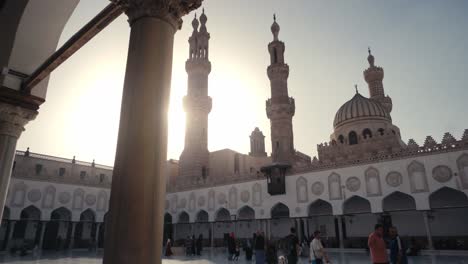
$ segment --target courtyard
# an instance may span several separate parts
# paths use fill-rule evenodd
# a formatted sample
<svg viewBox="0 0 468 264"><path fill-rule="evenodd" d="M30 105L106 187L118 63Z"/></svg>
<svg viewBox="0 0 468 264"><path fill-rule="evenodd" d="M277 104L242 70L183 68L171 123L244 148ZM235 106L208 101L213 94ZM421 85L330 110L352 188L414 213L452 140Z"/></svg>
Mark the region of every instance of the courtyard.
<svg viewBox="0 0 468 264"><path fill-rule="evenodd" d="M23 257L3 255L0 256L0 263L17 264L89 264L102 264L102 254L91 253L83 251L73 251L75 252L59 253L49 253L35 257L31 255ZM238 262L227 261L225 254L217 253L205 252L205 255L200 257L194 257L176 256L169 258L165 258L162 263L167 264L175 264L179 263L194 264L227 263L237 263L241 264L250 263L255 263L250 261L246 261L242 254ZM468 255L464 255L442 256L438 255L434 255L411 257L409 259L409 264L468 264ZM370 262L369 257L364 253L331 253L330 256L331 263L350 264L361 264ZM304 264L309 263L306 258L302 258L299 264Z"/></svg>

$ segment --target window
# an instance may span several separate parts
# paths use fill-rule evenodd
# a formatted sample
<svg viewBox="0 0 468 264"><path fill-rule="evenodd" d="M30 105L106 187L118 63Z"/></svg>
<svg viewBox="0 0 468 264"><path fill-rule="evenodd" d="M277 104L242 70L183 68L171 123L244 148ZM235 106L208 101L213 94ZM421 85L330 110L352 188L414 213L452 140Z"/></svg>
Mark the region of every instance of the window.
<svg viewBox="0 0 468 264"><path fill-rule="evenodd" d="M41 171L42 173L43 165L41 164L36 164L35 170L36 174L36 175L40 175Z"/></svg>
<svg viewBox="0 0 468 264"><path fill-rule="evenodd" d="M344 142L344 136L343 135L339 135L338 140L342 145Z"/></svg>
<svg viewBox="0 0 468 264"><path fill-rule="evenodd" d="M99 178L99 182L102 183L105 181L105 176L107 175L103 174L100 174Z"/></svg>
<svg viewBox="0 0 468 264"><path fill-rule="evenodd" d="M80 179L83 180L85 179L86 175L86 171L81 171L80 174Z"/></svg>
<svg viewBox="0 0 468 264"><path fill-rule="evenodd" d="M364 128L363 135L364 139L367 139L372 138L372 133L370 129L366 128L365 130Z"/></svg>
<svg viewBox="0 0 468 264"><path fill-rule="evenodd" d="M385 131L383 128L379 128L378 131L381 136L383 136Z"/></svg>
<svg viewBox="0 0 468 264"><path fill-rule="evenodd" d="M66 171L66 169L64 168L59 168L59 176L62 177L65 175Z"/></svg>
<svg viewBox="0 0 468 264"><path fill-rule="evenodd" d="M349 138L349 145L353 145L358 144L358 140L356 132L352 131L351 131L348 136Z"/></svg>

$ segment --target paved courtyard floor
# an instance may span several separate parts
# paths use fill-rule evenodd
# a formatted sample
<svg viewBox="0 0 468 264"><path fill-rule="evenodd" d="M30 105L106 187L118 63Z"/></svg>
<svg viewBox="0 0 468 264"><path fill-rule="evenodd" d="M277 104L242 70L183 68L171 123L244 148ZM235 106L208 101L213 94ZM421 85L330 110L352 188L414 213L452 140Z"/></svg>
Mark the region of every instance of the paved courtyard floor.
<svg viewBox="0 0 468 264"><path fill-rule="evenodd" d="M84 252L72 252L74 253L51 254L51 253L38 257L34 257L30 255L24 257L4 255L0 255L0 263L19 264L102 264L102 255L100 254ZM238 262L227 261L226 255L220 253L212 254L208 253L204 256L200 257L191 257L177 256L165 259L163 259L163 264L177 264L181 263L188 264L210 264L214 263L251 264L254 262L247 261L243 258L240 258ZM468 264L468 256L421 256L417 257L413 257L409 259L409 264ZM331 262L334 264L338 263L343 264L366 264L370 263L369 258L366 254L360 253L331 253ZM303 258L299 264L304 264L308 263L307 259Z"/></svg>

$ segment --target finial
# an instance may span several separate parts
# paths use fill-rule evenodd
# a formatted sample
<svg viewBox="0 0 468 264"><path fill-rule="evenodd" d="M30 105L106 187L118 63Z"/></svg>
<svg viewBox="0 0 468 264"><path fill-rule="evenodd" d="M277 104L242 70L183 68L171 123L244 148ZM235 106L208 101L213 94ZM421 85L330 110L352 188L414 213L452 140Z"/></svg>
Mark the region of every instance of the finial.
<svg viewBox="0 0 468 264"><path fill-rule="evenodd" d="M274 22L276 22L276 14L275 13L273 14Z"/></svg>
<svg viewBox="0 0 468 264"><path fill-rule="evenodd" d="M358 88L357 84L354 85L355 89L357 95L359 92L358 93Z"/></svg>
<svg viewBox="0 0 468 264"><path fill-rule="evenodd" d="M202 13L204 14L204 6L202 9Z"/></svg>
<svg viewBox="0 0 468 264"><path fill-rule="evenodd" d="M367 59L371 67L374 67L375 59L373 55L371 54L371 50L369 46L368 48L368 52L369 54Z"/></svg>
<svg viewBox="0 0 468 264"><path fill-rule="evenodd" d="M371 49L369 45L368 50L369 55L371 55Z"/></svg>
<svg viewBox="0 0 468 264"><path fill-rule="evenodd" d="M197 19L197 13L195 11L194 15L194 19Z"/></svg>

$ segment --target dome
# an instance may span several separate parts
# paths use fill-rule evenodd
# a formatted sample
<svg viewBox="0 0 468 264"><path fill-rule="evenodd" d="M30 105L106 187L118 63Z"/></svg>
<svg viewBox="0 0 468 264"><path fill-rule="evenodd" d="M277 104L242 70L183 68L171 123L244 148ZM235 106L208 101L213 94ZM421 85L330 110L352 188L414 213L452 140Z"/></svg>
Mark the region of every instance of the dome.
<svg viewBox="0 0 468 264"><path fill-rule="evenodd" d="M340 107L335 116L334 123L335 128L343 124L353 120L371 119L375 119L386 120L391 122L391 118L389 113L383 108L381 104L377 102L367 98L358 93L354 97Z"/></svg>

